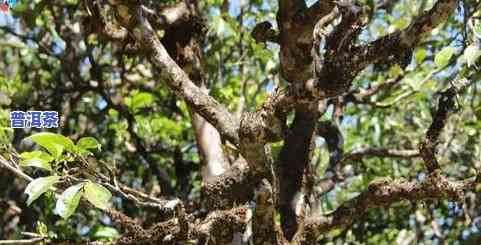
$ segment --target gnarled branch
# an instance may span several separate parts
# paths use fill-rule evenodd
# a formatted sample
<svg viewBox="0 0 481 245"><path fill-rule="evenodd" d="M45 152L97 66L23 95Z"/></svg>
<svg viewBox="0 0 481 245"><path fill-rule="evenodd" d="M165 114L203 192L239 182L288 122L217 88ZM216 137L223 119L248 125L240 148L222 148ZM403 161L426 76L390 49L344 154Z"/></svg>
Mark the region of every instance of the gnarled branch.
<svg viewBox="0 0 481 245"><path fill-rule="evenodd" d="M194 110L202 116L218 130L221 136L232 142L235 146L239 144L238 130L239 126L239 122L227 111L225 107L218 102L193 83L188 76L176 63L169 55L164 47L161 43L149 22L145 17L140 4L127 2L128 3L119 4L115 5L119 14L120 21L133 35L136 40L149 51L151 60L154 66L159 69L163 79L174 93L185 100Z"/></svg>

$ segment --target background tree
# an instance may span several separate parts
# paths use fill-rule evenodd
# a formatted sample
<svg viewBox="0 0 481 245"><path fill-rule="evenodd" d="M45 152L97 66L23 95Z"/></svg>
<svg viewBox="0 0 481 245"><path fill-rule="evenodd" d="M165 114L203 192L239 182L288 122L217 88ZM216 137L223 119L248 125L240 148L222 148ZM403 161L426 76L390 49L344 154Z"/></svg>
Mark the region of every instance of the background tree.
<svg viewBox="0 0 481 245"><path fill-rule="evenodd" d="M479 243L481 239L479 201L481 107L478 92L481 27L480 0L401 0L317 1L291 0L267 1L191 0L177 1L101 0L18 1L9 14L0 14L0 139L1 147L0 168L0 236L4 243L56 243L61 242L103 244L253 244L377 243ZM61 115L60 127L47 134L35 129L10 129L9 112L16 110L55 110Z"/></svg>

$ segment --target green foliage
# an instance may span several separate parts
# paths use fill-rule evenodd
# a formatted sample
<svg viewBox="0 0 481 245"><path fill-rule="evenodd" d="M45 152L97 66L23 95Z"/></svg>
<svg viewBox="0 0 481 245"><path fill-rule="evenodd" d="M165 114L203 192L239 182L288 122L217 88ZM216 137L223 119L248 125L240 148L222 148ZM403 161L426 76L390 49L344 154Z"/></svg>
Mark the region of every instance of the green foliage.
<svg viewBox="0 0 481 245"><path fill-rule="evenodd" d="M441 69L448 65L451 58L454 54L455 50L453 47L444 47L440 52L436 54L435 59L435 63L439 70L440 69Z"/></svg>
<svg viewBox="0 0 481 245"><path fill-rule="evenodd" d="M151 106L154 101L154 98L152 94L144 92L141 92L135 91L132 97L126 99L126 104L130 107L132 111L136 112L141 109L146 107Z"/></svg>
<svg viewBox="0 0 481 245"><path fill-rule="evenodd" d="M464 52L464 57L468 67L470 67L476 64L481 55L481 50L478 45L474 44L472 44L466 48Z"/></svg>
<svg viewBox="0 0 481 245"><path fill-rule="evenodd" d="M103 227L99 227L93 232L92 237L97 239L106 240L111 240L120 236L119 232L114 228L110 227L102 226Z"/></svg>
<svg viewBox="0 0 481 245"><path fill-rule="evenodd" d="M59 196L56 203L55 212L59 215L64 218L68 218L69 217L74 213L76 209L79 204L80 199L82 195L82 188L84 188L85 183L82 183L75 185L68 188Z"/></svg>
<svg viewBox="0 0 481 245"><path fill-rule="evenodd" d="M21 154L20 155L22 161L20 162L21 166L30 166L44 169L50 171L52 170L51 163L52 162L54 158L49 154L45 152L41 151L34 151L32 152L25 152Z"/></svg>
<svg viewBox="0 0 481 245"><path fill-rule="evenodd" d="M46 149L55 156L55 158L49 154L43 151L25 152L19 155L22 159L21 166L31 166L44 169L51 171L55 171L57 175L38 178L29 183L24 192L29 195L27 202L28 206L40 196L47 191L63 178L69 178L69 175L57 170L53 170L51 165L53 160L62 161L84 161L83 155L92 154L89 149L101 149L100 143L94 137L84 137L78 140L76 145L68 138L59 134L47 133L36 133L28 138ZM82 196L93 205L100 209L106 209L112 196L109 190L102 186L89 180L85 181L69 187L58 196L55 207L55 213L66 219L70 217L75 211L80 201ZM71 154L70 158L61 154Z"/></svg>
<svg viewBox="0 0 481 245"><path fill-rule="evenodd" d="M106 209L112 196L109 190L104 187L101 185L88 181L85 185L84 188L85 191L84 196L91 204L100 209Z"/></svg>
<svg viewBox="0 0 481 245"><path fill-rule="evenodd" d="M46 224L40 221L37 221L36 225L36 229L37 233L43 236L47 236L48 234L48 228Z"/></svg>
<svg viewBox="0 0 481 245"><path fill-rule="evenodd" d="M88 150L92 149L96 149L100 151L101 149L101 145L95 138L91 137L83 137L77 142L76 147L81 154L83 155L88 154L93 154Z"/></svg>
<svg viewBox="0 0 481 245"><path fill-rule="evenodd" d="M64 150L74 153L77 149L72 141L68 138L61 135L50 133L38 133L28 138L43 147L47 150L58 160Z"/></svg>
<svg viewBox="0 0 481 245"><path fill-rule="evenodd" d="M60 180L60 176L50 176L48 177L42 177L35 179L29 183L25 190L25 193L29 196L27 201L27 205L29 205L34 201L39 198L42 194L49 190L52 186Z"/></svg>
<svg viewBox="0 0 481 245"><path fill-rule="evenodd" d="M80 201L102 210L112 205L131 216L151 222L156 215L142 209L133 208L131 202L117 199L113 203L111 193L94 178L81 171L107 172L106 168L119 173L118 179L126 185L163 197L168 186L195 206L200 198L200 157L187 105L165 87L162 75L141 55L124 54L125 48L96 33L87 34L89 16L82 1L68 0L61 4L50 5L47 1L20 1L12 11L13 22L0 24L10 25L25 38L18 38L0 29L0 148L14 147L21 151L21 168L36 179L25 188L31 210L23 215L13 233L4 232L11 226L0 219L0 237L13 238L38 220L37 233L51 237L65 237L76 241L82 239L111 239L119 236L119 231L110 227L103 214L90 209L76 209ZM462 179L472 176L479 164L481 131L481 104L479 98L479 42L481 38L481 23L478 19L473 28L466 28L464 13L480 12L474 0L465 0L456 15L427 35L414 50L413 61L405 70L397 65L375 64L364 70L356 79L351 90L364 90L401 76L401 81L392 87L367 98L369 103L357 104L346 101L340 123L344 138L345 153L364 147L376 147L394 149L416 149L430 124L438 96L436 92L446 88L448 79L461 73L476 83L458 98L462 108L450 118L439 145L439 161L449 179ZM250 35L255 24L268 20L277 31L276 21L277 1L233 1L210 0L198 2L207 30L201 37L203 77L211 95L237 116L242 112L255 110L276 87L286 87L280 73L279 44L257 44ZM375 209L359 218L345 231L335 230L322 239L322 244L393 244L416 234L418 244L462 243L479 234L479 226L464 224L460 207L453 207L447 202L412 205L405 203L384 210ZM327 214L366 189L370 181L380 177L403 178L417 181L425 170L420 158L407 159L370 157L344 163L341 171L347 175L345 181L319 200L319 212ZM375 9L357 42L365 43L403 28L438 1L399 0L389 9ZM62 126L47 133L36 134L35 130L12 130L9 124L9 112L15 110L41 110L56 110L62 113ZM312 161L314 178L322 178L329 161L329 154L324 143L319 138ZM0 197L14 197L24 186L21 181L12 182L12 178L0 178ZM473 220L479 219L479 201L471 201L480 194L468 193L467 205ZM31 149L20 141L29 135L39 148ZM441 223L441 237L434 235L432 221ZM282 141L269 145L276 156L282 148ZM240 154L227 144L224 149L234 159ZM330 105L322 120L332 120L334 110ZM150 1L142 1L150 7L175 1ZM22 209L23 196L12 200ZM376 5L384 1L357 1ZM6 210L0 210L0 216L9 217ZM167 47L170 54L176 52L176 47ZM465 241L462 235L471 231ZM35 202L42 195L49 197ZM241 4L244 16L240 17Z"/></svg>

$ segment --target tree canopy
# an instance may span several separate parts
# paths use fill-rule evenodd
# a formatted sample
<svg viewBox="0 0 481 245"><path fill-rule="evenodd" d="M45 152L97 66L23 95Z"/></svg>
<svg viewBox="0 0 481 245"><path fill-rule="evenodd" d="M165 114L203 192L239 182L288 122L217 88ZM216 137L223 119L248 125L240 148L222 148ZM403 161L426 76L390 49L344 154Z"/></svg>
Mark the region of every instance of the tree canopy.
<svg viewBox="0 0 481 245"><path fill-rule="evenodd" d="M0 244L395 244L481 244L481 101L479 95L481 44L481 1L477 0L271 0L107 0L22 0L3 3L0 19ZM40 128L12 128L12 112L40 111L58 112L58 127Z"/></svg>

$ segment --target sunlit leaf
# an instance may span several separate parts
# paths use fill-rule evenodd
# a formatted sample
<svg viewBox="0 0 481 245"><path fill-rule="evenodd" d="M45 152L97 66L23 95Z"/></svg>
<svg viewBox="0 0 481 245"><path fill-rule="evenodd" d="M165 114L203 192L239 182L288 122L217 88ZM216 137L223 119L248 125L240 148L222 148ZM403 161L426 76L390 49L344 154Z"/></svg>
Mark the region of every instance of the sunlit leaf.
<svg viewBox="0 0 481 245"><path fill-rule="evenodd" d="M28 138L46 149L56 158L60 157L60 156L64 150L66 150L70 152L75 152L76 148L73 142L68 138L64 136L57 134L45 132L41 132L43 133L38 133L29 137Z"/></svg>
<svg viewBox="0 0 481 245"><path fill-rule="evenodd" d="M36 224L36 229L37 233L38 233L43 236L46 236L48 233L48 229L45 223L41 222L42 221L37 221Z"/></svg>
<svg viewBox="0 0 481 245"><path fill-rule="evenodd" d="M220 37L227 37L233 34L233 31L231 27L228 22L226 22L222 16L214 16L213 19L213 25L212 25L217 36Z"/></svg>
<svg viewBox="0 0 481 245"><path fill-rule="evenodd" d="M50 162L54 159L51 155L42 151L34 151L32 152L25 152L19 155L22 160L20 162L21 167L22 166L30 166L40 168L51 171L52 170Z"/></svg>
<svg viewBox="0 0 481 245"><path fill-rule="evenodd" d="M456 50L452 47L444 47L440 52L436 54L435 58L435 62L436 66L440 69L443 68L449 64L449 62L455 51Z"/></svg>
<svg viewBox="0 0 481 245"><path fill-rule="evenodd" d="M427 53L426 49L422 48L420 48L416 50L415 55L415 59L417 63L417 64L421 64L423 62L427 55Z"/></svg>
<svg viewBox="0 0 481 245"><path fill-rule="evenodd" d="M477 61L481 55L481 51L479 47L475 44L472 44L465 49L464 54L464 58L467 65L469 67L473 66Z"/></svg>
<svg viewBox="0 0 481 245"><path fill-rule="evenodd" d="M29 183L25 190L25 193L29 196L27 201L27 205L29 205L45 192L57 182L61 178L58 176L50 176L48 177L44 177L38 178L34 180Z"/></svg>
<svg viewBox="0 0 481 245"><path fill-rule="evenodd" d="M67 218L71 216L75 211L79 203L80 199L82 195L82 188L85 184L84 183L80 183L80 184L75 185L68 188L60 195L56 203L55 212L57 214L63 218Z"/></svg>
<svg viewBox="0 0 481 245"><path fill-rule="evenodd" d="M81 150L94 149L99 149L99 151L101 146L102 146L95 138L91 137L83 137L85 138L81 138L77 143L77 147Z"/></svg>
<svg viewBox="0 0 481 245"><path fill-rule="evenodd" d="M130 103L130 107L131 107L133 111L149 106L154 102L154 98L152 94L144 92L139 92L141 93L137 93L131 98Z"/></svg>
<svg viewBox="0 0 481 245"><path fill-rule="evenodd" d="M109 201L112 196L109 190L104 187L103 186L89 181L85 184L84 191L85 189L84 197L92 204L96 207L100 209L105 209L108 207Z"/></svg>
<svg viewBox="0 0 481 245"><path fill-rule="evenodd" d="M110 227L99 227L93 234L92 236L95 238L105 238L109 239L116 238L120 236L119 232L114 228Z"/></svg>

